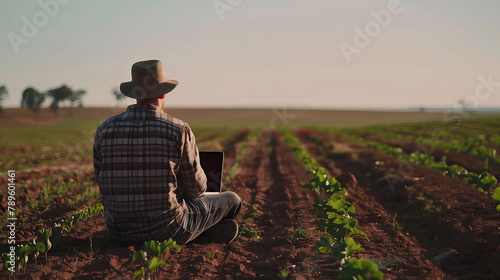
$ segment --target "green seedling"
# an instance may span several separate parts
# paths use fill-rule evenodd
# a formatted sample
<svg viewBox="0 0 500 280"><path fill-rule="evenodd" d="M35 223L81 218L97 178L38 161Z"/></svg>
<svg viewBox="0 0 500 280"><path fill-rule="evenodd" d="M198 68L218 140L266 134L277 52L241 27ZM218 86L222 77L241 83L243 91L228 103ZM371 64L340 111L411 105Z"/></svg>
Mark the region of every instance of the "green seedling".
<svg viewBox="0 0 500 280"><path fill-rule="evenodd" d="M37 264L37 260L39 256L40 252L39 248L36 245L37 243L35 239L34 239L29 243L27 244L33 248L33 251L31 253L35 259L35 265Z"/></svg>
<svg viewBox="0 0 500 280"><path fill-rule="evenodd" d="M353 255L355 251L365 251L360 245L355 243L354 238L348 237L341 241L336 243L335 242L333 237L327 235L322 237L318 240L312 250L316 250L322 253L327 254L332 258L340 260L345 260L349 258Z"/></svg>
<svg viewBox="0 0 500 280"><path fill-rule="evenodd" d="M414 187L412 186L406 186L405 184L405 190L408 191L413 191L414 189Z"/></svg>
<svg viewBox="0 0 500 280"><path fill-rule="evenodd" d="M261 234L260 232L256 231L253 230L249 228L244 224L239 224L239 230L238 234L239 236L250 237L250 238L253 237L260 238Z"/></svg>
<svg viewBox="0 0 500 280"><path fill-rule="evenodd" d="M487 192L494 186L496 185L498 181L497 181L496 177L489 173L485 172L481 174L481 179L479 183L478 184L477 183L478 187Z"/></svg>
<svg viewBox="0 0 500 280"><path fill-rule="evenodd" d="M81 210L76 212L72 214L73 221L73 225L77 225L81 222L87 218L88 214L88 212L84 210Z"/></svg>
<svg viewBox="0 0 500 280"><path fill-rule="evenodd" d="M170 253L170 247L173 247L176 251L180 251L180 247L171 239L160 242L153 240L145 242L143 246L143 250L136 252L132 257L132 264L137 261L141 260L145 261L145 267L141 267L134 275L134 280L140 277L155 279L159 278L159 273L158 268L164 265L168 264L159 258L164 253Z"/></svg>
<svg viewBox="0 0 500 280"><path fill-rule="evenodd" d="M48 251L52 248L52 244L49 238L51 234L52 229L49 229L45 230L38 230L37 233L37 238L36 247L41 253L45 253L46 258L47 260L47 255Z"/></svg>
<svg viewBox="0 0 500 280"><path fill-rule="evenodd" d="M95 208L91 206L89 206L87 212L87 216L90 217L91 221L95 224L97 220L95 215L99 213L99 209L97 205Z"/></svg>
<svg viewBox="0 0 500 280"><path fill-rule="evenodd" d="M497 203L498 204L496 208L497 211L500 212L500 187L497 187L493 193L492 198L493 196L493 198Z"/></svg>
<svg viewBox="0 0 500 280"><path fill-rule="evenodd" d="M29 202L29 208L30 210L34 210L38 208L39 206L39 202L40 201L36 200L32 202Z"/></svg>
<svg viewBox="0 0 500 280"><path fill-rule="evenodd" d="M303 185L303 187L310 189L318 193L322 192L328 195L330 195L338 192L342 190L340 183L334 178L330 178L326 171L323 168L319 167L315 169L308 170L308 174L312 176L309 182Z"/></svg>
<svg viewBox="0 0 500 280"><path fill-rule="evenodd" d="M288 278L290 276L291 272L289 269L284 269L282 270L277 274L278 278L284 280Z"/></svg>
<svg viewBox="0 0 500 280"><path fill-rule="evenodd" d="M159 271L157 271L157 268L164 265L168 264L162 260L157 258L158 257L153 257L152 259L148 259L147 256L141 257L141 255L137 255L137 253L146 253L141 251L139 252L138 252L134 255L133 260L143 260L146 262L145 267L141 267L134 275L134 280L139 278L140 277L144 277L147 279L151 278L152 279L157 279L158 276L159 278Z"/></svg>
<svg viewBox="0 0 500 280"><path fill-rule="evenodd" d="M357 220L351 218L351 214L356 213L353 205L347 201L341 198L341 195L337 194L338 195L332 195L327 202L318 202L313 205L316 216L315 220L316 224L320 230L329 234L337 240L342 240L348 235L352 236L355 235L359 235L367 237L365 233L357 229Z"/></svg>
<svg viewBox="0 0 500 280"><path fill-rule="evenodd" d="M95 207L96 209L96 214L100 213L104 211L104 207L101 203L97 203Z"/></svg>
<svg viewBox="0 0 500 280"><path fill-rule="evenodd" d="M247 207L248 210L254 211L258 210L256 206L254 204L245 202L246 201L242 201L242 204L246 207Z"/></svg>
<svg viewBox="0 0 500 280"><path fill-rule="evenodd" d="M354 279L363 280L379 280L383 279L383 275L378 269L376 264L369 260L358 260L354 258L349 258L345 263L341 265L340 275L342 280L350 280Z"/></svg>
<svg viewBox="0 0 500 280"><path fill-rule="evenodd" d="M18 270L22 267L24 267L24 271L29 258L29 254L35 250L34 248L29 245L25 245L23 246L17 246L16 249L16 258L18 261L18 265L17 263L18 269Z"/></svg>
<svg viewBox="0 0 500 280"><path fill-rule="evenodd" d="M242 202L242 204L246 207L247 207L249 214L253 217L257 217L261 215L262 215L262 211L259 210L254 204L245 202Z"/></svg>
<svg viewBox="0 0 500 280"><path fill-rule="evenodd" d="M33 247L28 244L27 245L21 246L20 245L16 246L15 251L15 268L16 266L19 272L22 267L25 270L26 265L29 259L29 255L31 254L34 249ZM13 270L10 270L11 264L9 263L10 259L10 256L6 253L2 253L1 256L3 261L4 267L9 269L9 275L13 273Z"/></svg>
<svg viewBox="0 0 500 280"><path fill-rule="evenodd" d="M429 212L431 209L431 205L427 204L426 204L423 209L425 213L426 212Z"/></svg>
<svg viewBox="0 0 500 280"><path fill-rule="evenodd" d="M393 217L392 226L392 228L397 230L400 231L403 229L403 226L399 224L396 220L397 216L397 213L395 213Z"/></svg>
<svg viewBox="0 0 500 280"><path fill-rule="evenodd" d="M391 247L389 247L393 254L396 255L395 250Z"/></svg>
<svg viewBox="0 0 500 280"><path fill-rule="evenodd" d="M87 214L88 216L92 216L96 214L96 209L94 207L90 206L89 206L87 210Z"/></svg>
<svg viewBox="0 0 500 280"><path fill-rule="evenodd" d="M103 205L101 203L97 203L96 202L95 207L89 206L88 210L88 215L91 216L101 213L104 209Z"/></svg>
<svg viewBox="0 0 500 280"><path fill-rule="evenodd" d="M62 229L63 233L69 233L71 230L73 226L74 218L72 217L68 219L63 221L62 223L63 225L62 224Z"/></svg>
<svg viewBox="0 0 500 280"><path fill-rule="evenodd" d="M287 235L284 236L284 238L286 238L293 242L297 242L305 240L309 237L309 231L308 231L304 229L298 229L294 231L294 233Z"/></svg>
<svg viewBox="0 0 500 280"><path fill-rule="evenodd" d="M175 250L180 251L180 248L173 239L169 238L171 239L160 242L153 240L145 242L143 246L143 250L153 256L156 257L160 258L163 253L169 253L170 251L170 247L173 247Z"/></svg>
<svg viewBox="0 0 500 280"><path fill-rule="evenodd" d="M76 270L78 266L77 267L78 261L78 259L77 256L73 262L71 262L71 267L74 269L72 270Z"/></svg>
<svg viewBox="0 0 500 280"><path fill-rule="evenodd" d="M212 260L217 256L216 252L208 252L206 253L208 258L211 260Z"/></svg>
<svg viewBox="0 0 500 280"><path fill-rule="evenodd" d="M91 185L87 185L86 190L82 193L77 196L74 200L70 199L68 201L68 206L72 207L79 206L89 201L89 200L93 200L97 198L99 193L97 188Z"/></svg>
<svg viewBox="0 0 500 280"><path fill-rule="evenodd" d="M241 144L238 148L235 162L230 168L228 172L225 176L225 183L230 182L239 171L241 167L241 163L244 157L251 142L252 142L256 139L253 139L251 135L249 135L246 141Z"/></svg>

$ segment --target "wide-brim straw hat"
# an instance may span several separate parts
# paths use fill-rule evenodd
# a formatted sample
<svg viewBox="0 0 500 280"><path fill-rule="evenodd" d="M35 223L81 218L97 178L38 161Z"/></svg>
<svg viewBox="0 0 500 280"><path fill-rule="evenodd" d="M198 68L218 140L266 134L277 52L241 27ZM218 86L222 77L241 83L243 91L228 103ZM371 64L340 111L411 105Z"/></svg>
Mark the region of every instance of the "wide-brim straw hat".
<svg viewBox="0 0 500 280"><path fill-rule="evenodd" d="M124 95L135 99L147 99L159 97L173 90L178 85L178 81L167 79L164 73L162 62L158 60L149 60L145 61L140 61L133 64L131 71L133 81L121 83L120 90Z"/></svg>

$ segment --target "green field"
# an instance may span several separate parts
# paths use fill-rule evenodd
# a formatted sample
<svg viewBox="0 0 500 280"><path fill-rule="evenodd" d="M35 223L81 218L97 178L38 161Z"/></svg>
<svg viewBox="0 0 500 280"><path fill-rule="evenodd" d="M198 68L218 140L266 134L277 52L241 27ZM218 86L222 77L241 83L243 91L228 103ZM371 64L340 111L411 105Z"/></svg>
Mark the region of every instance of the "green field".
<svg viewBox="0 0 500 280"><path fill-rule="evenodd" d="M410 278L418 279L497 278L499 272L493 260L498 256L498 241L500 190L498 179L500 175L500 117L481 115L453 122L443 121L443 114L404 112L357 112L353 111L170 109L171 114L187 121L193 129L200 150L225 150L224 189L238 192L245 205L238 219L241 234L232 244L186 244L168 253L159 253L158 258L167 261L149 272L163 279L286 279L290 277L321 279L364 277L395 279ZM63 109L57 117L43 110L38 118L29 111L7 110L0 118L1 182L7 187L12 170L16 170L16 205L18 249L17 272L9 277L16 279L45 279L122 277L128 279L148 263L130 261L142 247L124 247L110 242L99 202L99 190L94 180L92 150L95 128L119 109L76 109L71 119ZM7 188L0 191L2 221L0 236L7 239ZM3 243L0 247L3 260L9 247ZM153 251L153 243L141 249ZM1 273L8 276L5 261Z"/></svg>

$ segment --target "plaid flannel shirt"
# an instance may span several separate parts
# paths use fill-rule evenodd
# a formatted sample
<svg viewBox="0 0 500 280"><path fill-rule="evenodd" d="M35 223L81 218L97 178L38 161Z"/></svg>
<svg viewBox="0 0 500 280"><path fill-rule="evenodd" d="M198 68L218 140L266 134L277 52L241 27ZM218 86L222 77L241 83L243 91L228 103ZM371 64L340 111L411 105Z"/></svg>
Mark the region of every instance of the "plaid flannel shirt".
<svg viewBox="0 0 500 280"><path fill-rule="evenodd" d="M96 132L93 151L95 178L100 190L100 198L104 208L104 216L111 238L125 243L167 239L175 233L182 223L185 209L184 198L195 198L203 194L206 189L206 176L199 163L199 154L194 135L188 124L165 113L156 105L130 105L125 112L108 119L99 126Z"/></svg>

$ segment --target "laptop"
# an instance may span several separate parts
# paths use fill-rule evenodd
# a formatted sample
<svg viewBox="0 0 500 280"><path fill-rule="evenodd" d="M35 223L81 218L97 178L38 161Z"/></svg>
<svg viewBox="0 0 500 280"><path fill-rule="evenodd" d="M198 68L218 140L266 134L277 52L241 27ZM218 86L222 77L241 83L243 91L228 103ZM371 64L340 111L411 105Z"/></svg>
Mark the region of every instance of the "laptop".
<svg viewBox="0 0 500 280"><path fill-rule="evenodd" d="M219 194L222 190L223 163L224 159L224 151L199 151L200 163L206 175L207 179L207 189L205 195Z"/></svg>

